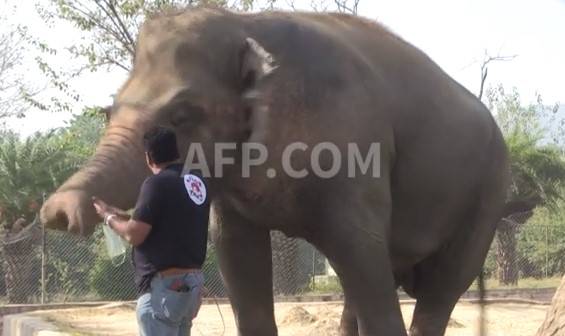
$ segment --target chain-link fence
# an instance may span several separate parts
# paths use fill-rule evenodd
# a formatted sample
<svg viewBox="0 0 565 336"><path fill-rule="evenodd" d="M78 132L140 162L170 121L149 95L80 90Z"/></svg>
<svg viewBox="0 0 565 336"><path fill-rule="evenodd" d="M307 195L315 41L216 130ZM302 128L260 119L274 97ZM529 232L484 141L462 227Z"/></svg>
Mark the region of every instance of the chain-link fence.
<svg viewBox="0 0 565 336"><path fill-rule="evenodd" d="M116 266L106 256L103 233L100 227L90 238L81 238L67 233L43 229L38 223L21 226L18 232L2 232L0 239L1 260L0 277L0 304L47 303L130 300L136 297L133 275L133 268L129 256L123 264ZM565 223L541 223L537 221L529 222L532 213L523 213L511 216L500 223L495 240L486 261L487 287L492 288L532 288L557 287L560 277L565 271ZM339 282L324 256L304 240L288 238L279 232L272 232L274 294L280 296L341 293ZM227 297L218 267L215 247L210 243L204 269L209 296Z"/></svg>

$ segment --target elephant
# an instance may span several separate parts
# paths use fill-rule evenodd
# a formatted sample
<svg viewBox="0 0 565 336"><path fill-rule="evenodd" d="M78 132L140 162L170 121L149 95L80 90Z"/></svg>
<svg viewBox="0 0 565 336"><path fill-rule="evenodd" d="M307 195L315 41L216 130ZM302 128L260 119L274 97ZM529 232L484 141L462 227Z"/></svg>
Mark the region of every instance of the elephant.
<svg viewBox="0 0 565 336"><path fill-rule="evenodd" d="M326 256L337 273L344 291L344 306L340 327L341 336L443 335L453 307L481 270L504 206L509 173L505 143L490 111L470 92L454 80L421 51L373 20L337 13L278 12L241 13L207 7L168 11L154 15L143 24L138 37L133 70L115 97L108 126L91 160L49 197L41 209L41 220L48 226L88 236L97 222L90 197L97 196L121 208L132 208L143 179L149 174L143 163L142 134L152 126L163 125L174 129L184 160L193 144L200 144L204 158L214 158L218 143L235 143L233 164L223 166L223 173L208 177L212 204L210 224L219 259L219 265L230 299L240 336L277 336L274 309L270 231L275 230L307 240ZM344 168L329 178L313 173L312 156L318 143L330 143L344 153L350 144L357 144L360 153L378 143L378 174L371 174L368 169L352 177ZM264 164L251 166L249 177L242 174L244 143L262 144L269 152ZM397 291L400 286L417 301L408 332L402 319ZM300 178L271 172L284 170L286 148L296 142L302 146L291 153L289 164L294 170L308 173ZM326 151L319 154L318 168L329 171L336 161ZM208 163L216 173L219 163Z"/></svg>

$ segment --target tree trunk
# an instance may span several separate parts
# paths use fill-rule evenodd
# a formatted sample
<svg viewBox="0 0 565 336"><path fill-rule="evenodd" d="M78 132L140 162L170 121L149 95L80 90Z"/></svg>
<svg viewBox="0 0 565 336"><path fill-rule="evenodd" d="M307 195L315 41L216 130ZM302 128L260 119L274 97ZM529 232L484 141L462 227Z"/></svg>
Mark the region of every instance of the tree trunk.
<svg viewBox="0 0 565 336"><path fill-rule="evenodd" d="M551 307L549 309L544 322L538 331L536 335L539 336L552 336L565 335L565 276L564 276L559 287L556 292L553 298Z"/></svg>
<svg viewBox="0 0 565 336"><path fill-rule="evenodd" d="M517 228L516 226L501 224L497 233L497 246L496 257L498 272L498 278L501 285L517 285L518 281L517 252Z"/></svg>
<svg viewBox="0 0 565 336"><path fill-rule="evenodd" d="M517 285L519 277L517 261L518 254L517 249L517 239L520 229L527 221L533 215L533 211L525 211L508 215L501 220L498 225L496 235L497 244L496 253L496 259L498 270L498 277L500 285Z"/></svg>

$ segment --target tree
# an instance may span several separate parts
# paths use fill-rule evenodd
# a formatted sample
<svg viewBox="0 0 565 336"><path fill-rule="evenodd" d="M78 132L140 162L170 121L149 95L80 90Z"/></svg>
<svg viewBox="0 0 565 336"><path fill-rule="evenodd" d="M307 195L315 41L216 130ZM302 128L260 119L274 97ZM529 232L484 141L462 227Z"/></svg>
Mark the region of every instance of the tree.
<svg viewBox="0 0 565 336"><path fill-rule="evenodd" d="M77 165L82 164L92 156L106 126L106 120L102 113L102 109L98 107L86 107L81 114L74 116L69 122L67 127L58 130L57 136L53 138L53 143L61 150L66 151L67 159Z"/></svg>
<svg viewBox="0 0 565 336"><path fill-rule="evenodd" d="M99 114L97 109L87 108L83 114L73 118L67 128L52 131L45 134L37 133L25 139L20 138L18 134L6 130L0 140L0 209L2 209L3 219L10 225L21 217L33 219L35 213L42 201L43 195L54 190L72 174L76 171L85 160L92 155L104 126L104 120Z"/></svg>
<svg viewBox="0 0 565 336"><path fill-rule="evenodd" d="M36 0L36 7L39 14L47 24L65 23L73 25L81 34L82 40L68 46L65 50L56 50L46 43L29 34L24 30L21 34L27 42L39 51L39 55L35 59L40 70L51 85L59 90L60 94L44 99L34 99L30 96L27 100L35 107L44 110L65 111L69 112L80 99L80 94L70 84L72 79L78 78L86 71L95 72L100 70L128 72L131 68L138 31L148 15L165 9L201 5L206 5L228 7L243 10L252 10L254 0L126 0L122 1L112 0L48 0L42 1ZM57 67L51 57L55 55L60 58L65 52L74 62L66 63L64 68Z"/></svg>
<svg viewBox="0 0 565 336"><path fill-rule="evenodd" d="M139 30L146 17L157 11L174 8L203 5L216 6L247 11L253 10L256 0L149 0L127 0L123 1L109 0L86 1L82 0L48 0L46 5L38 4L39 12L45 21L61 20L72 24L87 37L84 42L71 46L69 50L72 56L80 61L82 66L66 75L76 76L85 70L96 71L102 68L110 70L117 69L128 72L131 68L135 52L136 40ZM337 11L357 14L360 0L334 0ZM278 0L267 0L265 9L274 9ZM53 69L45 62L41 60L42 70L47 73L51 73ZM312 8L329 8L323 5L324 1L319 2L311 1ZM52 73L51 78L61 84L63 78ZM40 45L42 50L52 52L50 48L44 45ZM294 9L294 1L287 1L286 4Z"/></svg>
<svg viewBox="0 0 565 336"><path fill-rule="evenodd" d="M1 248L7 293L10 303L27 303L38 287L38 273L33 271L38 269L37 252L35 248L37 241L37 226L30 225L41 203L42 193L46 190L53 188L71 173L59 174L66 169L59 161L62 157L48 144L50 135L37 134L27 139L21 140L16 133L7 133L0 141L0 207L2 211L3 222ZM62 175L60 179L53 178L58 175Z"/></svg>
<svg viewBox="0 0 565 336"><path fill-rule="evenodd" d="M534 210L534 215L528 221L528 225L521 228L518 238L519 268L522 276L539 278L560 276L565 273L565 260L563 257L565 254L565 200L561 199L553 207L539 207ZM565 188L563 188L560 194L565 195Z"/></svg>
<svg viewBox="0 0 565 336"><path fill-rule="evenodd" d="M0 17L0 24L9 28L0 33L0 123L5 119L9 117L23 117L26 110L29 106L29 99L35 95L38 91L33 91L25 80L25 75L21 68L22 62L22 48L25 42L20 33L22 28L20 27L9 27L4 17Z"/></svg>
<svg viewBox="0 0 565 336"><path fill-rule="evenodd" d="M556 292L552 300L551 306L542 325L536 334L536 336L552 336L563 335L565 332L565 276L564 276L559 287Z"/></svg>
<svg viewBox="0 0 565 336"><path fill-rule="evenodd" d="M481 67L481 78L479 91L478 96L479 100L482 100L485 85L488 74L489 64L495 62L504 61L508 61L512 60L517 57L517 55L507 56L501 56L499 55L495 56L491 56L486 50L484 57Z"/></svg>
<svg viewBox="0 0 565 336"><path fill-rule="evenodd" d="M555 117L553 113L556 109L546 107L538 96L538 103L527 106L522 106L519 94L515 89L508 94L501 86L488 91L489 106L495 114L508 146L511 165L511 184L508 192L505 218L499 224L496 237L497 247L496 256L499 280L502 284L509 285L516 284L518 279L518 269L516 264L517 252L517 236L521 226L533 215L533 209L539 206L555 206L556 202L562 198L561 190L561 184L565 177L565 163L562 150L556 145L551 143L551 137L548 137L546 124L552 121Z"/></svg>
<svg viewBox="0 0 565 336"><path fill-rule="evenodd" d="M241 0L228 4L228 0L128 0L124 1L108 0L91 1L77 0L49 0L47 5L39 7L39 12L46 21L57 19L70 22L88 38L84 42L71 46L69 50L73 56L81 61L82 65L79 69L75 70L74 76L87 69L95 72L101 68L114 69L116 68L130 72L135 51L137 35L142 24L147 16L158 11L173 8L200 5L211 5L249 10L253 5L253 0Z"/></svg>
<svg viewBox="0 0 565 336"><path fill-rule="evenodd" d="M41 205L44 195L51 192L76 171L85 160L91 156L104 124L103 118L92 109L87 109L85 114L75 117L67 128L50 132L46 134L37 133L23 140L15 132L5 132L0 141L0 223L2 227L1 248L6 286L10 303L28 303L38 285L37 229L38 225L31 225ZM63 260L60 266L69 262ZM57 252L53 250L55 259Z"/></svg>

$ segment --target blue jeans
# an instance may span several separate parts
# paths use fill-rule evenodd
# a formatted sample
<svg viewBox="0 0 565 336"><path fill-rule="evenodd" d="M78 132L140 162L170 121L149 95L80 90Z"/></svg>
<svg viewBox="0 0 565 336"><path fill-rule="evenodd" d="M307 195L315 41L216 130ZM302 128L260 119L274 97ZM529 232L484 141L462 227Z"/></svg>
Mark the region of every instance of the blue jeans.
<svg viewBox="0 0 565 336"><path fill-rule="evenodd" d="M140 336L190 336L190 331L192 324L192 320L200 308L202 291L204 280L202 273L198 272L165 277L158 275L154 277L151 283L151 291L138 298L136 311ZM170 289L173 282L178 283L179 279L191 290L184 292L179 292Z"/></svg>

